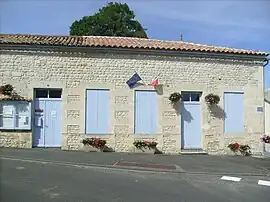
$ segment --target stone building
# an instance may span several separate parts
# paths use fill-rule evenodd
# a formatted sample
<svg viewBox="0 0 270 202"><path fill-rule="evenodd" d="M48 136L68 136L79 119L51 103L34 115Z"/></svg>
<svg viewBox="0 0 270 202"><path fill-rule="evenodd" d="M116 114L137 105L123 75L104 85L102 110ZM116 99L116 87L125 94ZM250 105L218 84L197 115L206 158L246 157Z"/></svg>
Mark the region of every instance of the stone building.
<svg viewBox="0 0 270 202"><path fill-rule="evenodd" d="M85 37L25 35L0 34L0 40L1 51L0 56L1 65L0 70L0 87L8 84L12 85L17 95L12 98L2 94L0 104L0 146L29 148L34 147L60 147L66 150L78 150L83 147L82 140L86 137L97 136L107 140L107 144L117 152L128 152L132 150L134 140L140 139L157 141L159 150L165 153L176 153L198 149L211 154L223 154L227 152L227 145L232 142L246 143L250 145L253 151L260 151L260 138L264 131L264 114L262 109L264 105L263 74L263 62L268 53L203 45L179 41L169 41L116 37L107 37L89 36ZM209 107L205 101L205 96L210 94L219 95L220 100L219 104ZM136 73L143 79L133 88L129 88L126 82ZM181 101L172 105L168 97L175 92L179 92L182 96ZM159 85L154 86L148 85L157 78Z"/></svg>

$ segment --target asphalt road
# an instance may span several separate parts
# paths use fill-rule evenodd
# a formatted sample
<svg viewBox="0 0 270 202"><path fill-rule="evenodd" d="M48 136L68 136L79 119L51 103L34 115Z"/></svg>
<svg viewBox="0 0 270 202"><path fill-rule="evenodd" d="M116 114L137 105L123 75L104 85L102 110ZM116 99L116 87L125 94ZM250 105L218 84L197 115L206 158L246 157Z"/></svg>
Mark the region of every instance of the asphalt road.
<svg viewBox="0 0 270 202"><path fill-rule="evenodd" d="M0 148L0 157L5 157L19 159L29 159L59 162L68 162L72 164L100 165L103 166L111 166L118 162L138 162L142 163L165 164L171 164L179 166L184 172L194 173L199 172L214 174L234 174L236 175L244 173L248 175L263 175L270 176L270 158L262 159L239 156L222 156L200 155L160 155L135 154L121 153L116 153L91 152L93 153L86 152L64 151L57 149L16 149Z"/></svg>
<svg viewBox="0 0 270 202"><path fill-rule="evenodd" d="M159 202L218 202L243 202L252 202L256 201L265 202L269 202L270 198L270 186L261 186L257 184L260 177L252 176L244 176L240 182L224 181L217 175L199 175L184 173L160 173L112 169L66 165L62 164L6 159L1 159L1 189L0 202L51 202L55 201L72 202L136 202L140 201ZM265 180L270 180L269 177L264 177Z"/></svg>

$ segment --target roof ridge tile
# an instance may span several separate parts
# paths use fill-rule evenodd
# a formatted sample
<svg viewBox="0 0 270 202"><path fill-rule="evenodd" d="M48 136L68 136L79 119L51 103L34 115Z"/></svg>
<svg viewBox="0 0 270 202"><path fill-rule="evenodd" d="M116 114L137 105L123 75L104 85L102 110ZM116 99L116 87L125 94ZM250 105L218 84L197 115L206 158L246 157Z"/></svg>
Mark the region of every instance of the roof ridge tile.
<svg viewBox="0 0 270 202"><path fill-rule="evenodd" d="M258 51L219 46L209 45L183 41L166 40L156 39L152 39L129 37L124 37L120 36L115 37L111 36L74 36L52 35L30 34L0 34L0 44L35 45L51 45L85 47L97 47L95 46L104 47L133 48L164 50L185 51L212 52L216 53L239 54L255 55L260 56L265 56L269 55L269 53Z"/></svg>

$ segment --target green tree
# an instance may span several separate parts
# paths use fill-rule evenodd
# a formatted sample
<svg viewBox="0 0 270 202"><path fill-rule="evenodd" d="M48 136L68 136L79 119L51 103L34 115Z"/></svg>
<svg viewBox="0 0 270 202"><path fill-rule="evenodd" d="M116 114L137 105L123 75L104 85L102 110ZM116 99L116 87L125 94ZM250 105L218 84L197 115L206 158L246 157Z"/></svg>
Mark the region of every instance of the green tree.
<svg viewBox="0 0 270 202"><path fill-rule="evenodd" d="M85 16L79 20L75 20L72 24L70 28L70 35L81 36L119 36L128 37L147 38L146 30L142 26L135 18L135 14L129 7L126 3L123 4L110 2L105 6L101 8L98 12L91 16Z"/></svg>

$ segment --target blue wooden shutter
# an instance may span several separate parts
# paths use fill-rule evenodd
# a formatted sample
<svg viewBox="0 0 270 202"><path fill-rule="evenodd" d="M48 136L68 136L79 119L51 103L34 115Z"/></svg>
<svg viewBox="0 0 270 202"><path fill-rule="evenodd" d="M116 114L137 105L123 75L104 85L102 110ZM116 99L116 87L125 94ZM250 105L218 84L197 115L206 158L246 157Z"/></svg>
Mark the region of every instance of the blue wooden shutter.
<svg viewBox="0 0 270 202"><path fill-rule="evenodd" d="M154 134L157 132L158 114L158 102L157 93L154 91L136 91L135 94L135 132L136 134L140 133L145 134Z"/></svg>
<svg viewBox="0 0 270 202"><path fill-rule="evenodd" d="M104 134L102 133L108 133L109 131L109 100L110 102L109 94L109 90L99 90L98 93L98 108L98 133Z"/></svg>
<svg viewBox="0 0 270 202"><path fill-rule="evenodd" d="M88 133L105 134L109 132L109 90L87 90L86 103L86 133Z"/></svg>
<svg viewBox="0 0 270 202"><path fill-rule="evenodd" d="M224 127L225 133L231 133L244 132L244 95L243 93L239 93L231 92L229 93L224 93L224 106L225 118Z"/></svg>

